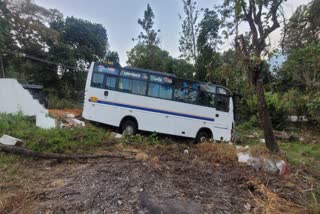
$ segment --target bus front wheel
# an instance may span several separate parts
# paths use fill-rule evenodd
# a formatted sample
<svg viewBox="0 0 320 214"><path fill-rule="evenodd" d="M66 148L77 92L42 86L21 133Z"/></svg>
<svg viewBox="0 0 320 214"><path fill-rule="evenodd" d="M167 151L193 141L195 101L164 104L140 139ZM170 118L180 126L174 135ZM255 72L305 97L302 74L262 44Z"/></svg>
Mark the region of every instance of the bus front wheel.
<svg viewBox="0 0 320 214"><path fill-rule="evenodd" d="M137 132L137 125L135 121L128 119L124 121L123 121L121 125L121 130L123 134L132 135L136 134Z"/></svg>
<svg viewBox="0 0 320 214"><path fill-rule="evenodd" d="M205 131L200 131L197 135L195 141L197 143L201 143L209 141L210 138L208 133Z"/></svg>

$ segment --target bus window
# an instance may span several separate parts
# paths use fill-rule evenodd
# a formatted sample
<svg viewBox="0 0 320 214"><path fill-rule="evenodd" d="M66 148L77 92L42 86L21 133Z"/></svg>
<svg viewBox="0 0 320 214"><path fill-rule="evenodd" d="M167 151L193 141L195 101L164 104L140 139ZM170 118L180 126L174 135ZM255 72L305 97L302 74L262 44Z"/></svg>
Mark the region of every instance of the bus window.
<svg viewBox="0 0 320 214"><path fill-rule="evenodd" d="M146 94L147 82L142 80L133 80L132 91L133 94L144 95Z"/></svg>
<svg viewBox="0 0 320 214"><path fill-rule="evenodd" d="M93 73L92 79L91 86L92 87L102 88L103 87L103 83L104 75L105 74Z"/></svg>
<svg viewBox="0 0 320 214"><path fill-rule="evenodd" d="M105 88L110 89L115 89L116 87L116 82L117 78L115 77L106 76L106 79Z"/></svg>
<svg viewBox="0 0 320 214"><path fill-rule="evenodd" d="M215 107L215 94L213 93L209 93L209 107Z"/></svg>
<svg viewBox="0 0 320 214"><path fill-rule="evenodd" d="M179 81L174 84L174 100L190 103L197 103L198 95L199 87L198 89L197 85L190 83L186 81Z"/></svg>
<svg viewBox="0 0 320 214"><path fill-rule="evenodd" d="M198 96L197 99L197 104L200 105L205 106L209 106L209 100L210 98L208 93L204 91L200 91Z"/></svg>
<svg viewBox="0 0 320 214"><path fill-rule="evenodd" d="M149 83L148 96L156 97L160 97L159 96L160 85L155 83Z"/></svg>
<svg viewBox="0 0 320 214"><path fill-rule="evenodd" d="M227 96L216 94L216 110L220 111L229 112L229 97Z"/></svg>
<svg viewBox="0 0 320 214"><path fill-rule="evenodd" d="M120 78L119 81L119 90L126 92L127 92L131 93L132 87L132 81L133 81L132 79Z"/></svg>
<svg viewBox="0 0 320 214"><path fill-rule="evenodd" d="M165 99L172 99L172 86L170 85L160 85L160 88L159 97Z"/></svg>

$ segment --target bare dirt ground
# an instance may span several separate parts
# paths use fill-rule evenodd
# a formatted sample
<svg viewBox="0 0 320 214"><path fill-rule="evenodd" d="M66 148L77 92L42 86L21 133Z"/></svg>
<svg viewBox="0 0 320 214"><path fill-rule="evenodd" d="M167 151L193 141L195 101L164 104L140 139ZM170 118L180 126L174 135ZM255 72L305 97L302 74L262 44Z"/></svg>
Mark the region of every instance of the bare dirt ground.
<svg viewBox="0 0 320 214"><path fill-rule="evenodd" d="M21 159L18 163L0 168L1 179L0 184L0 203L1 213L138 213L278 213L305 213L308 207L308 190L312 184L303 170L290 169L291 173L286 177L257 172L246 166L239 165L231 151L223 149L220 152L214 144L205 144L194 146L176 144L172 145L146 146L128 146L121 144L106 145L100 150L119 151L135 158L131 160L105 159L82 162L71 161L60 163L52 161ZM188 155L183 151L188 148Z"/></svg>

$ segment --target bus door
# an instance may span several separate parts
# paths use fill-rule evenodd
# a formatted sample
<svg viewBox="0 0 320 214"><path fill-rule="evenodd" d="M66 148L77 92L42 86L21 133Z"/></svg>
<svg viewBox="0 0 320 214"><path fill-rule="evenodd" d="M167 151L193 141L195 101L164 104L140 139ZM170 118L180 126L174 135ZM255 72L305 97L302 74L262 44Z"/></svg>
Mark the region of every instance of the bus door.
<svg viewBox="0 0 320 214"><path fill-rule="evenodd" d="M229 103L230 97L227 91L223 88L217 87L217 91L214 98L215 100L215 105L214 105L216 110L215 113L215 123L214 127L218 129L218 130L221 129L226 130L230 128L229 126L230 116L230 112L229 114L230 108Z"/></svg>

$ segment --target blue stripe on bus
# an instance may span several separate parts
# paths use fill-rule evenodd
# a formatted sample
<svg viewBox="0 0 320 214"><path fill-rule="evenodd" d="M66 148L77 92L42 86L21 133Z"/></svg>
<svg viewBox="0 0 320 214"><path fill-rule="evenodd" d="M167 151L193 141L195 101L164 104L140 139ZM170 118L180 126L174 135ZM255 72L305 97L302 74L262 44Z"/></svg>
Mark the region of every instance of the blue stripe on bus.
<svg viewBox="0 0 320 214"><path fill-rule="evenodd" d="M111 102L99 100L98 100L95 102L92 103L97 103L102 104L116 106L121 107L134 109L146 111L158 113L166 114L183 117L195 119L204 120L214 122L214 120L213 118L209 118L200 116L191 115L187 114L179 113L168 111L155 109L143 107L130 105L126 104ZM92 102L90 98L89 100L91 102Z"/></svg>

